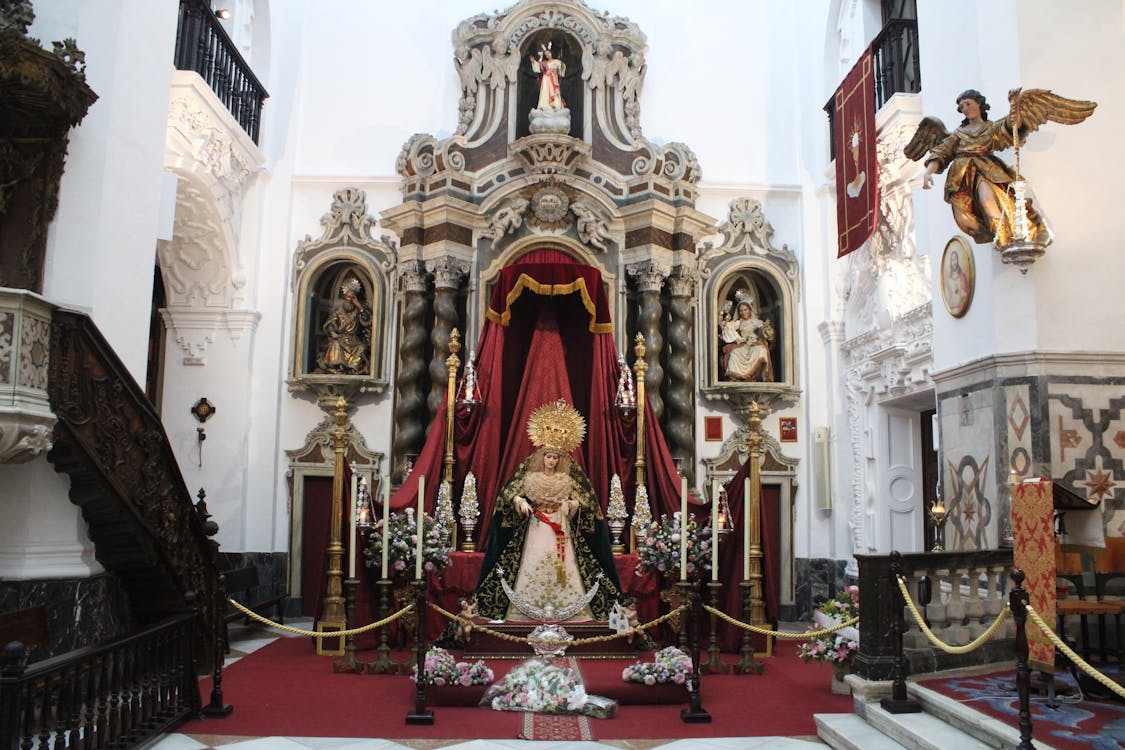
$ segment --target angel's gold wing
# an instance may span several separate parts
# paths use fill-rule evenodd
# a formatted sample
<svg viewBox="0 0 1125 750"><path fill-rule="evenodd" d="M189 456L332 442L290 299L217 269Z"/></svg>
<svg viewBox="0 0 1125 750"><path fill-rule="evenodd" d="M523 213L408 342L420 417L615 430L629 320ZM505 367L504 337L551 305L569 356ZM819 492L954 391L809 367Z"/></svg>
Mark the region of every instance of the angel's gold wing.
<svg viewBox="0 0 1125 750"><path fill-rule="evenodd" d="M917 130L907 145L903 149L905 156L914 161L920 160L937 144L947 138L949 134L941 120L933 117L924 117L919 124Z"/></svg>
<svg viewBox="0 0 1125 750"><path fill-rule="evenodd" d="M1015 89L1009 93L1009 100L1012 106L1012 117L1018 115L1020 127L1032 132L1047 121L1070 125L1080 123L1089 117L1097 106L1097 102L1069 99L1058 95L1047 89Z"/></svg>

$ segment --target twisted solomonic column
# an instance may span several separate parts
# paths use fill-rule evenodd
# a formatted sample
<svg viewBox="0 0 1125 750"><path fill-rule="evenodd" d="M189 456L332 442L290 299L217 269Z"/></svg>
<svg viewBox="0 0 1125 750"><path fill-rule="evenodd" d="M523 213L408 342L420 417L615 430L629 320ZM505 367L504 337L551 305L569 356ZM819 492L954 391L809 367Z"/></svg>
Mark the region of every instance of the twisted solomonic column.
<svg viewBox="0 0 1125 750"><path fill-rule="evenodd" d="M430 385L427 407L431 420L445 401L448 376L446 362L452 330L458 325L457 298L463 280L470 272L470 263L449 256L428 261L425 268L433 275L435 288L433 304L434 321L430 336L433 355L429 365Z"/></svg>
<svg viewBox="0 0 1125 750"><path fill-rule="evenodd" d="M673 456L682 459L685 475L692 479L694 475L694 411L693 404L694 382L691 309L696 288L696 275L689 271L683 271L680 275L667 279L670 297L669 306L667 369L664 397L667 414L664 424L667 438Z"/></svg>
<svg viewBox="0 0 1125 750"><path fill-rule="evenodd" d="M395 482L402 482L402 466L408 455L416 455L421 451L428 422L425 411L426 403L424 388L426 372L424 354L427 335L425 324L427 304L428 275L419 262L411 261L400 272L400 292L403 296L402 332L399 344L399 368L395 384L394 418L395 428L392 452L395 462L393 473Z"/></svg>
<svg viewBox="0 0 1125 750"><path fill-rule="evenodd" d="M664 403L661 393L664 377L664 370L661 364L661 358L664 340L661 330L662 307L661 302L661 289L664 281L672 271L669 266L651 261L645 261L627 266L627 272L633 280L638 296L639 307L637 318L638 331L643 334L646 347L645 359L648 366L645 378L647 399L657 420L663 424Z"/></svg>

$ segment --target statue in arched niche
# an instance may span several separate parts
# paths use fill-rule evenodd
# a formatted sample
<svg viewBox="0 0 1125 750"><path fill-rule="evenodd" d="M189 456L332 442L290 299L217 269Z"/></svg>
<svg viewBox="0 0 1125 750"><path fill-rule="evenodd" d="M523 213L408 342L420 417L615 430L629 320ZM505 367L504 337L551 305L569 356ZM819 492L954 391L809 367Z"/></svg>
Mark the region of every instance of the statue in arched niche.
<svg viewBox="0 0 1125 750"><path fill-rule="evenodd" d="M534 35L525 49L526 60L525 73L531 79L526 106L531 106L528 115L528 132L532 134L548 133L571 134L571 112L569 98L581 95L574 87L581 72L577 59L572 66L563 56L572 50L571 41L564 35L541 32ZM579 70L567 70L575 67Z"/></svg>
<svg viewBox="0 0 1125 750"><path fill-rule="evenodd" d="M331 310L321 328L322 332L317 359L317 372L339 374L367 374L370 370L371 332L372 318L371 308L365 300L365 290L357 275L350 270L342 274L342 280L337 288L338 296L332 301Z"/></svg>
<svg viewBox="0 0 1125 750"><path fill-rule="evenodd" d="M774 365L774 350L778 342L772 316L763 310L763 295L759 294L755 285L747 280L739 280L720 303L720 317L716 334L718 339L719 372L722 380L733 382L776 382L778 378Z"/></svg>

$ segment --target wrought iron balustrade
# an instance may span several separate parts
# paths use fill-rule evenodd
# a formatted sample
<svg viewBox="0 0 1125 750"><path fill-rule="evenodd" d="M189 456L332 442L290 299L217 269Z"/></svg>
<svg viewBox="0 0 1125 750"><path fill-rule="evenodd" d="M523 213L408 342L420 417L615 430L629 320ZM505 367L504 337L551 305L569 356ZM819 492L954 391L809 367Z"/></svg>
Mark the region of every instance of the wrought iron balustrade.
<svg viewBox="0 0 1125 750"><path fill-rule="evenodd" d="M254 142L258 143L262 108L268 94L221 25L205 0L180 0L174 63L177 69L197 72L202 77Z"/></svg>
<svg viewBox="0 0 1125 750"><path fill-rule="evenodd" d="M921 83L917 21L912 19L895 19L888 22L872 42L876 112L896 93L920 93ZM835 159L835 93L823 108L828 117L830 158Z"/></svg>
<svg viewBox="0 0 1125 750"><path fill-rule="evenodd" d="M198 714L201 702L192 652L194 613L189 610L124 639L95 647L85 648L27 665L25 648L17 643L6 645L0 667L0 750L23 748L135 748L145 744L181 719Z"/></svg>

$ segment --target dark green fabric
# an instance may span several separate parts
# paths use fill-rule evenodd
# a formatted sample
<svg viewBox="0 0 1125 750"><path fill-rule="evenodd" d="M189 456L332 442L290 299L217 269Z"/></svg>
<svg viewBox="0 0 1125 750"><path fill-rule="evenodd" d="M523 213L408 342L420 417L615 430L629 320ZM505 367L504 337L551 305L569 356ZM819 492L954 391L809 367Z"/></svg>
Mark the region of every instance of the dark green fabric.
<svg viewBox="0 0 1125 750"><path fill-rule="evenodd" d="M501 619L506 617L509 601L501 585L501 575L514 588L520 564L530 517L522 516L514 505L514 498L520 494L528 467L528 460L524 460L502 489L497 500L476 591L478 614L489 619ZM612 553L609 534L599 503L585 474L575 462L571 461L572 499L579 501L579 508L570 526L576 532L571 539L584 591L590 591L599 573L603 574L598 591L589 604L595 620L606 621L613 606L620 596L621 587Z"/></svg>

